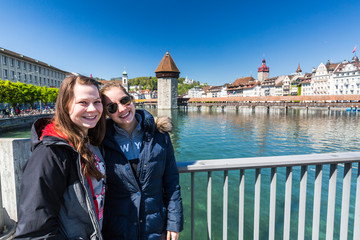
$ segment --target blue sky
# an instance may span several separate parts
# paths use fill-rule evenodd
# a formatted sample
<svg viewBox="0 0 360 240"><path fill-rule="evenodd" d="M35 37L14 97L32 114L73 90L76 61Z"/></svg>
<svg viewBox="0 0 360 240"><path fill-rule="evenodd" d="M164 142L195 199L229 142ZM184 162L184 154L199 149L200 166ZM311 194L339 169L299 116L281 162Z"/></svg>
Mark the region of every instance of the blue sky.
<svg viewBox="0 0 360 240"><path fill-rule="evenodd" d="M154 72L166 51L170 52L181 73L180 77L187 77L213 85L219 85L232 82L237 78L253 75L257 79L257 69L264 57L270 69L270 77L294 73L299 63L304 72L311 72L312 68L329 59L336 63L353 57L352 51L355 45L360 51L360 1L315 1L229 1L197 0L139 1L135 0L121 1L31 0L1 0L0 5L0 47L43 61L64 70L107 79L121 76L125 65L129 78L141 76L155 76Z"/></svg>

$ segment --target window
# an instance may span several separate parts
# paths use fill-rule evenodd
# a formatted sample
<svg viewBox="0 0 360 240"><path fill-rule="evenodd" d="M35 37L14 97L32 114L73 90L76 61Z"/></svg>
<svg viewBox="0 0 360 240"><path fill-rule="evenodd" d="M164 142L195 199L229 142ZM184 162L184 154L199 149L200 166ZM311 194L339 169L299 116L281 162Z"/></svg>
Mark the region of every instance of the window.
<svg viewBox="0 0 360 240"><path fill-rule="evenodd" d="M41 72L42 68L40 66L39 68L39 74L41 74Z"/></svg>
<svg viewBox="0 0 360 240"><path fill-rule="evenodd" d="M29 83L32 83L32 75L29 75Z"/></svg>
<svg viewBox="0 0 360 240"><path fill-rule="evenodd" d="M53 77L53 71L51 69L51 77Z"/></svg>
<svg viewBox="0 0 360 240"><path fill-rule="evenodd" d="M24 78L24 82L27 82L27 75L25 73Z"/></svg>
<svg viewBox="0 0 360 240"><path fill-rule="evenodd" d="M47 68L46 72L47 74L45 75L49 76L49 70Z"/></svg>
<svg viewBox="0 0 360 240"><path fill-rule="evenodd" d="M23 62L23 70L26 70L26 64L27 63Z"/></svg>
<svg viewBox="0 0 360 240"><path fill-rule="evenodd" d="M17 74L18 76L17 77L18 81L21 81L21 73L19 71Z"/></svg>
<svg viewBox="0 0 360 240"><path fill-rule="evenodd" d="M3 65L7 65L7 57L6 56L2 56Z"/></svg>
<svg viewBox="0 0 360 240"><path fill-rule="evenodd" d="M50 79L47 79L47 84L50 85Z"/></svg>
<svg viewBox="0 0 360 240"><path fill-rule="evenodd" d="M14 59L12 58L10 58L10 66L13 67L14 67Z"/></svg>
<svg viewBox="0 0 360 240"><path fill-rule="evenodd" d="M15 72L13 71L11 71L11 80L15 80Z"/></svg>
<svg viewBox="0 0 360 240"><path fill-rule="evenodd" d="M3 77L5 81L8 77L8 73L7 69L4 69L3 72Z"/></svg>
<svg viewBox="0 0 360 240"><path fill-rule="evenodd" d="M32 69L32 66L29 62L29 70L31 73Z"/></svg>
<svg viewBox="0 0 360 240"><path fill-rule="evenodd" d="M37 76L34 76L34 83L37 84Z"/></svg>
<svg viewBox="0 0 360 240"><path fill-rule="evenodd" d="M37 69L37 66L35 64L34 66L34 70L36 73Z"/></svg>
<svg viewBox="0 0 360 240"><path fill-rule="evenodd" d="M40 87L42 83L42 78L40 76L39 78L39 83Z"/></svg>
<svg viewBox="0 0 360 240"><path fill-rule="evenodd" d="M17 61L17 68L20 69L21 62L18 60Z"/></svg>

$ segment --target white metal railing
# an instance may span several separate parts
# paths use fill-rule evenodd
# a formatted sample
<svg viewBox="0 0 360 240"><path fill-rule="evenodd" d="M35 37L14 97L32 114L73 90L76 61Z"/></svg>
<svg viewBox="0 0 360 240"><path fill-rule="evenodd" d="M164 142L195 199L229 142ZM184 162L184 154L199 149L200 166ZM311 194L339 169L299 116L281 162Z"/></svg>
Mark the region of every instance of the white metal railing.
<svg viewBox="0 0 360 240"><path fill-rule="evenodd" d="M353 239L360 239L360 196L360 152L349 152L345 153L299 155L270 157L205 160L191 162L178 162L178 168L180 173L191 173L191 239L195 239L195 201L194 197L195 181L195 172L208 172L207 189L207 225L208 239L211 239L211 215L212 201L211 197L212 185L212 171L224 171L223 192L223 239L227 240L228 218L228 190L229 186L228 177L228 170L240 170L239 193L239 222L238 233L239 239L244 239L244 195L246 194L244 190L245 181L244 174L247 169L255 169L254 215L254 226L253 239L259 239L260 225L260 205L261 183L261 170L265 168L271 168L269 215L269 226L268 224L269 239L275 239L275 221L277 173L277 168L282 167L286 167L286 178L285 183L283 240L290 239L290 225L292 198L293 167L297 166L301 166L299 189L298 239L305 239L305 225L306 199L308 175L308 166L312 165L317 167L315 169L314 190L312 224L312 239L319 239L320 219L321 194L323 190L322 184L323 180L323 165L330 165L329 171L327 209L326 232L326 239L329 240L333 239L334 231L336 190L338 166L340 164L344 164L344 174L342 178L342 193L341 208L340 231L340 240L347 239L348 235L351 180L351 171L354 167L357 171L355 205L354 220Z"/></svg>

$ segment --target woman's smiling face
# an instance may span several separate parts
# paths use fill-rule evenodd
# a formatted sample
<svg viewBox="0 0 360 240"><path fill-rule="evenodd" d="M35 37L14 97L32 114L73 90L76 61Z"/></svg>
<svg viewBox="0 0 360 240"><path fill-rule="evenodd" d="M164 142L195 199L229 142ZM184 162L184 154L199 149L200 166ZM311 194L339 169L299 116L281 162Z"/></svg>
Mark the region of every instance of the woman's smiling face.
<svg viewBox="0 0 360 240"><path fill-rule="evenodd" d="M126 130L132 129L136 122L135 121L135 107L132 100L130 104L126 105L120 104L120 100L127 96L128 96L123 90L118 87L113 87L103 92L103 94L105 97L105 106L107 106L112 103L116 103L117 105L117 109L118 110L113 113L109 113L107 110L107 113L112 120L120 127Z"/></svg>
<svg viewBox="0 0 360 240"><path fill-rule="evenodd" d="M69 111L69 115L72 122L80 128L83 132L87 134L88 130L95 127L101 116L103 111L103 107L98 89L93 85L83 85L76 83L73 90L74 92L74 97L70 102L68 107Z"/></svg>

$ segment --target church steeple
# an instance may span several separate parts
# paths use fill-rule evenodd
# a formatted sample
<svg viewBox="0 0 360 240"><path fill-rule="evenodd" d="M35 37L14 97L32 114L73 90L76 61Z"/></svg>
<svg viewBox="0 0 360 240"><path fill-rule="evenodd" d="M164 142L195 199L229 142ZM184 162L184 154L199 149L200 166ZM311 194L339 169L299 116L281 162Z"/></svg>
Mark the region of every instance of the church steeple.
<svg viewBox="0 0 360 240"><path fill-rule="evenodd" d="M298 64L298 67L296 71L299 75L302 71L300 67L300 64Z"/></svg>
<svg viewBox="0 0 360 240"><path fill-rule="evenodd" d="M125 66L124 69L122 79L122 84L124 88L128 91L129 90L128 87L128 77L127 73L125 69Z"/></svg>

